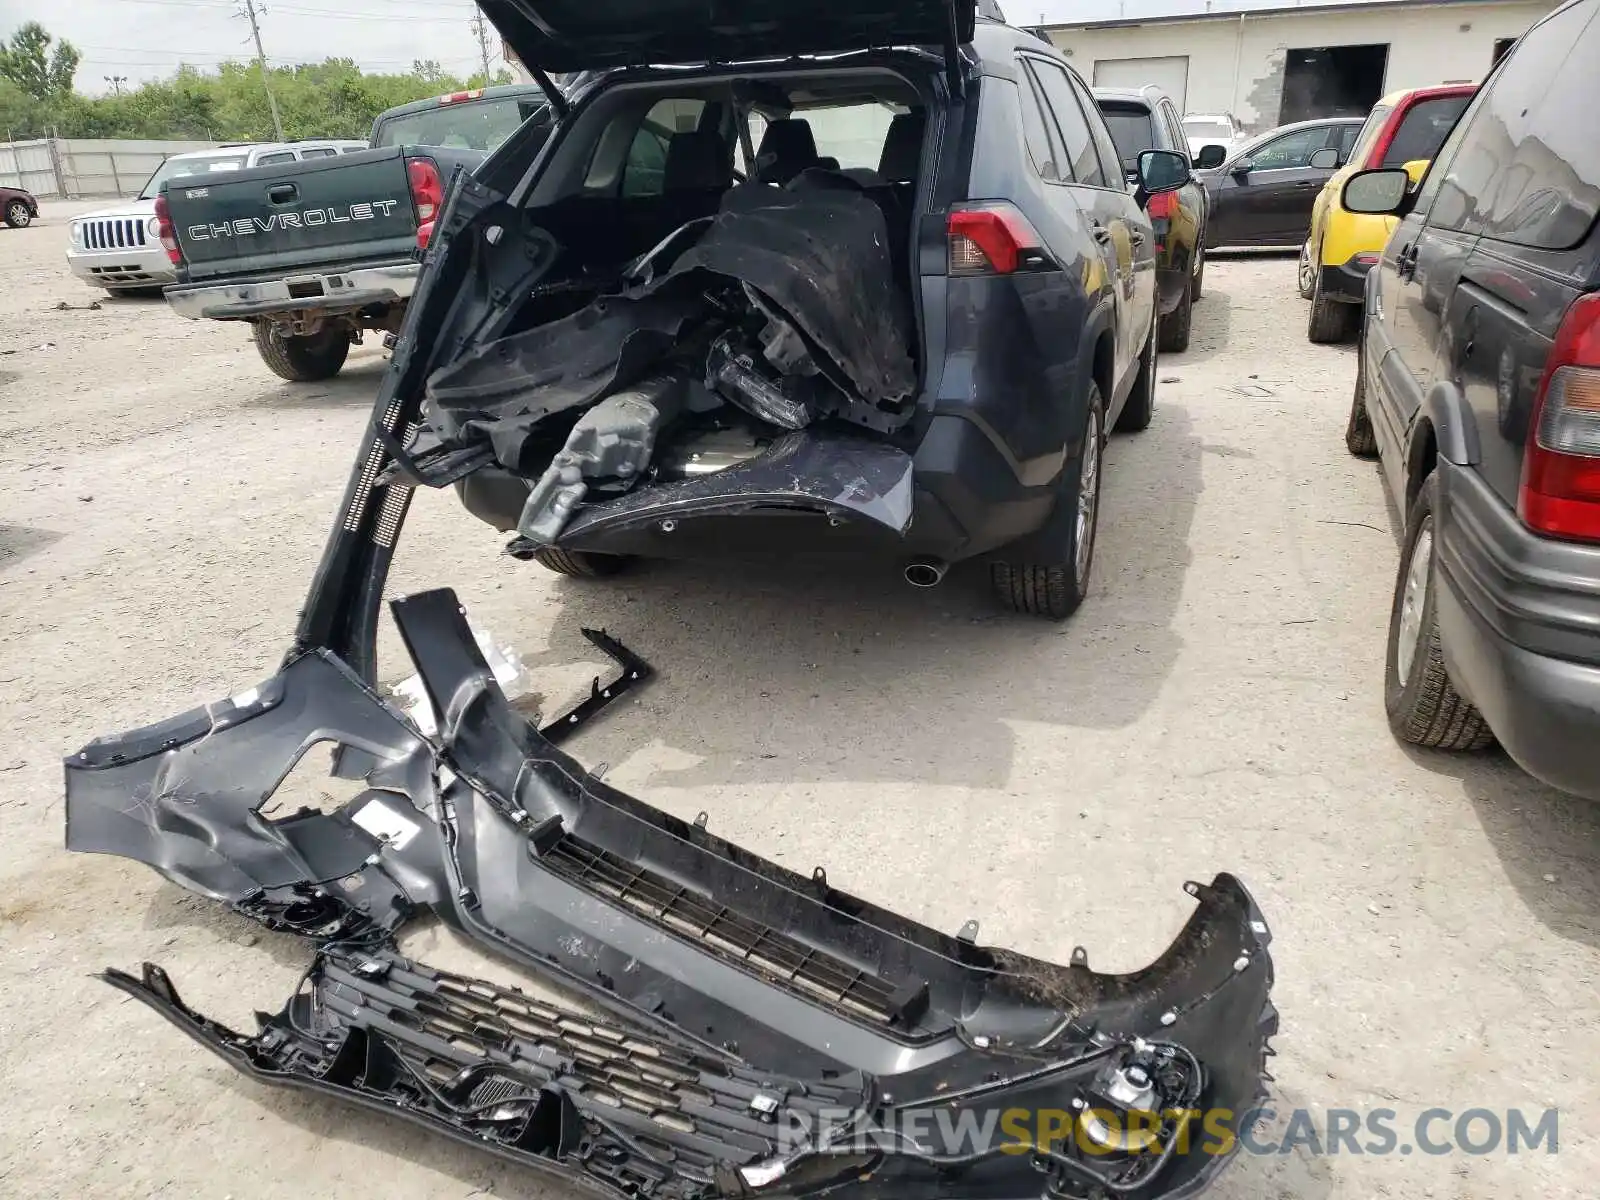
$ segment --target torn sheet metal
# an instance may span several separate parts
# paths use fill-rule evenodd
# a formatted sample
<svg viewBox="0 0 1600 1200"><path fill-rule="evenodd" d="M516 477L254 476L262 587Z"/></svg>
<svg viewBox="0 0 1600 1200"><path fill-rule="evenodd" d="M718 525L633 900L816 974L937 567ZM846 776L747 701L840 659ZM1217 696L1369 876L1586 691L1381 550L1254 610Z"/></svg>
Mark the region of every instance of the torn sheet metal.
<svg viewBox="0 0 1600 1200"><path fill-rule="evenodd" d="M1267 925L1245 889L1230 875L1187 887L1197 906L1173 945L1153 965L1130 975L1096 974L1078 954L1064 967L940 932L830 886L823 870L801 876L609 786L555 746L504 697L453 593L439 590L391 605L438 725L428 741L326 650L301 650L277 677L248 695L90 746L66 760L68 848L131 856L271 927L306 934L321 946L305 986L253 1034L231 1032L187 1008L159 968L106 976L255 1078L324 1093L432 1128L610 1196L695 1200L820 1192L879 1200L1186 1196L1204 1188L1229 1158L1213 1151L1180 1154L1170 1106L1247 1112L1263 1093L1264 1063L1276 1025ZM1104 1104L1150 1108L1162 1147L1088 1154L1075 1139L1048 1140L1027 1152L994 1137L954 1148L927 1118L944 1111L951 1129L993 1130L1007 1111L1070 1113ZM394 932L425 911L573 1001L572 1007L539 1003L503 984L456 977L397 955ZM367 767L366 789L336 812L263 817L272 790L307 747L330 739Z"/></svg>
<svg viewBox="0 0 1600 1200"><path fill-rule="evenodd" d="M432 434L447 451L489 442L500 465L534 477L544 472L552 449L537 428L552 416L586 407L664 370L704 379L710 343L735 320L715 290L733 285L734 303L756 313L756 335L775 318L803 335L807 345L786 347L790 363L815 346L815 362L807 365L869 409L886 407L905 416L917 380L910 349L915 339L909 304L895 279L883 214L876 204L844 177L812 171L786 189L750 184L730 190L714 220L693 222L670 237L637 264L622 294L601 296L575 314L490 342L433 374L428 383L428 417ZM834 401L832 409L849 418L853 405ZM753 309L742 288L752 288L762 302ZM892 425L894 414L876 416Z"/></svg>

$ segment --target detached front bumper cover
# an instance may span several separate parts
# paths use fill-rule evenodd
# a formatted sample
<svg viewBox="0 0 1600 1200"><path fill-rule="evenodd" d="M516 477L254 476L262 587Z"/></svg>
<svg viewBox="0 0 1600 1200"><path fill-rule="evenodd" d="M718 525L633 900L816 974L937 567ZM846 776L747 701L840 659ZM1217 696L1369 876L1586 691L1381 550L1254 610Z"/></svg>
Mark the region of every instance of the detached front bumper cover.
<svg viewBox="0 0 1600 1200"><path fill-rule="evenodd" d="M1227 1156L1214 1144L1179 1153L1178 1112L1244 1114L1257 1100L1274 1024L1267 928L1244 888L1228 875L1189 889L1200 905L1172 948L1150 968L1127 977L1093 973L1079 952L1065 968L933 931L830 887L822 870L800 877L603 784L522 717L499 690L450 591L397 600L392 608L438 718L438 744L430 743L332 655L303 652L264 686L157 726L93 743L67 761L69 849L123 854L267 924L320 942L304 987L248 1037L189 1011L159 967L105 976L257 1079L326 1093L394 1113L497 1153L618 1194L702 1197L841 1188L909 1196L1176 1195L1199 1189ZM575 998L570 1008L406 960L395 951L394 932L425 910ZM293 764L316 743L335 743L340 774L360 774L370 786L338 811L267 819L260 811ZM629 655L623 681L649 670Z"/></svg>
<svg viewBox="0 0 1600 1200"><path fill-rule="evenodd" d="M1230 1156L1229 1132L1260 1100L1275 1025L1268 927L1244 887L1230 875L1186 886L1198 905L1173 945L1153 965L1127 976L1094 973L1080 949L1065 967L978 944L975 922L952 937L831 887L823 869L801 876L608 786L555 744L650 670L615 641L595 639L623 668L570 715L535 729L503 696L451 591L423 592L390 605L437 720L430 740L372 688L379 601L411 489L391 473L430 364L412 352L419 325L450 331L477 319L454 304L451 241L517 215L481 182L458 178L399 344L288 657L263 685L147 728L93 742L66 760L67 847L137 859L189 889L317 946L303 986L253 1033L234 1032L189 1009L160 967L104 975L255 1079L327 1094L400 1117L607 1195L691 1200L776 1194L993 1199L1191 1196L1203 1189ZM401 957L394 937L407 921L429 913L522 970L540 995L455 975ZM339 810L265 816L266 803L307 750L332 743L335 773L363 785Z"/></svg>

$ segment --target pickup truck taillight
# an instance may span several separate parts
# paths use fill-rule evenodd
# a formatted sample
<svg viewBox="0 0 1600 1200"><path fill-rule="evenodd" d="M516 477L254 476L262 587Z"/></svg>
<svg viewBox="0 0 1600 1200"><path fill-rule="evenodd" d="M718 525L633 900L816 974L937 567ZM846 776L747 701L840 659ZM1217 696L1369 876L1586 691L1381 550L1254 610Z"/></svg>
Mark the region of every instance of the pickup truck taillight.
<svg viewBox="0 0 1600 1200"><path fill-rule="evenodd" d="M1530 529L1553 537L1600 542L1600 294L1578 298L1567 311L1558 329L1534 405L1526 446L1517 512Z"/></svg>
<svg viewBox="0 0 1600 1200"><path fill-rule="evenodd" d="M175 265L183 265L183 254L176 237L176 231L171 219L166 195L162 193L155 199L155 214L157 222L159 239L171 263Z"/></svg>
<svg viewBox="0 0 1600 1200"><path fill-rule="evenodd" d="M951 275L979 275L1008 274L1049 264L1040 236L1021 212L1008 202L998 201L967 204L952 210L947 218L948 270Z"/></svg>
<svg viewBox="0 0 1600 1200"><path fill-rule="evenodd" d="M417 242L419 247L424 249L428 246L436 219L443 201L443 186L437 166L432 160L424 158L407 159L407 174L418 227L417 232Z"/></svg>

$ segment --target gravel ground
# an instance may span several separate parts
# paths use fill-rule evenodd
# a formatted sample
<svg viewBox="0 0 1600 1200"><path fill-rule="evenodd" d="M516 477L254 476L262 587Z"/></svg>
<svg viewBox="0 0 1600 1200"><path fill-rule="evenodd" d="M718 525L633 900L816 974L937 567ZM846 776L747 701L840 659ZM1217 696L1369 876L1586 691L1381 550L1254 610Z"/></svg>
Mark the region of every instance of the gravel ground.
<svg viewBox="0 0 1600 1200"><path fill-rule="evenodd" d="M1148 433L1111 443L1093 598L1064 627L996 615L978 571L957 569L936 592L906 589L893 564L661 564L609 585L569 583L499 555L501 539L437 493L415 503L391 587L455 586L478 624L517 646L552 705L598 669L578 627L604 624L662 667L662 677L575 744L616 783L801 870L825 862L830 880L949 930L977 916L985 939L1063 961L1081 941L1098 969L1129 970L1157 956L1188 913L1182 881L1232 869L1250 884L1275 929L1281 1032L1274 1138L1292 1108L1396 1109L1402 1143L1422 1109L1561 1109L1560 1152L1385 1156L1291 1152L1242 1158L1213 1194L1226 1200L1594 1196L1600 943L1600 808L1549 792L1496 755L1458 759L1403 750L1386 732L1379 683L1396 541L1375 469L1342 448L1354 351L1308 346L1290 258L1212 262L1191 353L1163 360L1158 415ZM0 1088L7 1097L0 1195L278 1198L380 1194L385 1198L560 1195L524 1173L380 1118L250 1084L89 973L158 959L192 1003L246 1029L252 1008L278 1008L309 956L301 943L267 934L121 860L65 854L58 758L92 736L153 720L267 677L282 653L385 364L369 346L329 385L283 386L263 368L239 327L179 321L158 301L96 300L64 272L65 208L50 205L35 228L0 232L0 1039ZM383 646L386 677L407 673L392 637Z"/></svg>

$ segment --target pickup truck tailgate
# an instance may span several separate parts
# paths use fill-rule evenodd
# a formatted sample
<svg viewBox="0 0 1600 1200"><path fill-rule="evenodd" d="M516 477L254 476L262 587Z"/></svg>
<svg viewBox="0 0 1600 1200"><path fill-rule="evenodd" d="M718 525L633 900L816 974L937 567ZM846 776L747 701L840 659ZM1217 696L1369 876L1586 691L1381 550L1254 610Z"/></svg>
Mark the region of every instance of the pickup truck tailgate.
<svg viewBox="0 0 1600 1200"><path fill-rule="evenodd" d="M334 257L342 262L404 259L416 248L417 221L411 194L406 156L419 152L398 146L206 176L174 178L166 187L168 207L191 281L312 265L327 266Z"/></svg>

